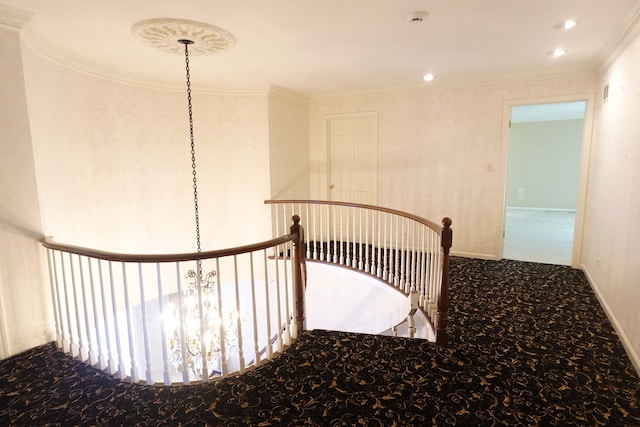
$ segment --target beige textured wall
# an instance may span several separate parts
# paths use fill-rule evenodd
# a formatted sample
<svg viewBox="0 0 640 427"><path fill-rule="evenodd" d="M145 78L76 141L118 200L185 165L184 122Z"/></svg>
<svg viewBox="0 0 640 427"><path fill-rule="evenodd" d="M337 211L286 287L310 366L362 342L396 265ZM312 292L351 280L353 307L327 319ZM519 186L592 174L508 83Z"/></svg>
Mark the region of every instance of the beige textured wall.
<svg viewBox="0 0 640 427"><path fill-rule="evenodd" d="M270 145L269 158L271 182L271 198L278 199L305 199L309 197L309 144L308 101L290 95L278 88L272 88L269 97L269 137Z"/></svg>
<svg viewBox="0 0 640 427"><path fill-rule="evenodd" d="M601 100L604 86L609 84L609 100L599 105L598 124L592 148L587 204L586 233L583 248L583 265L593 284L599 293L605 307L612 316L622 338L626 343L638 371L640 373L640 306L639 302L640 260L640 202L638 187L640 183L640 99L640 37L636 39L608 68L601 79L598 90L598 99Z"/></svg>
<svg viewBox="0 0 640 427"><path fill-rule="evenodd" d="M2 61L0 68L0 358L15 354L45 342L53 340L52 314L47 277L45 272L46 260L39 240L43 235L38 199L38 195L24 85L23 72L18 31L0 26L0 57Z"/></svg>
<svg viewBox="0 0 640 427"><path fill-rule="evenodd" d="M454 237L454 251L459 254L491 258L497 257L501 250L501 236L505 188L506 159L502 136L507 130L503 114L506 101L590 93L595 90L596 79L595 75L580 75L429 89L364 96L313 100L310 114L311 193L313 198L326 198L327 178L325 116L333 114L373 111L377 111L379 119L379 142L378 201L381 206L390 206L438 221L447 215L453 219Z"/></svg>
<svg viewBox="0 0 640 427"><path fill-rule="evenodd" d="M24 52L26 83L34 150L45 232L61 242L120 252L144 253L189 252L196 250L188 116L186 93L166 91L123 84L91 76L51 62L30 50ZM202 250L226 248L270 237L270 223L263 200L270 196L269 174L268 95L233 96L197 93L197 81L192 79L200 222Z"/></svg>
<svg viewBox="0 0 640 427"><path fill-rule="evenodd" d="M519 207L565 209L576 210L577 195L580 173L584 119L513 123L509 133L507 194L507 206ZM524 189L520 194L519 189Z"/></svg>

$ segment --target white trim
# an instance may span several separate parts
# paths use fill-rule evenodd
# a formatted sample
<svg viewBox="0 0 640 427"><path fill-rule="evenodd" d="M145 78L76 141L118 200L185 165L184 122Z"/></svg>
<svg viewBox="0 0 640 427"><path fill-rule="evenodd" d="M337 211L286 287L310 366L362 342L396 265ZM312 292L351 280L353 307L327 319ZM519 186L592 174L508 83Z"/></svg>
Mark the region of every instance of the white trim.
<svg viewBox="0 0 640 427"><path fill-rule="evenodd" d="M617 29L603 48L601 52L599 68L601 72L607 69L620 55L640 34L640 1L632 9L622 24Z"/></svg>
<svg viewBox="0 0 640 427"><path fill-rule="evenodd" d="M564 80L571 79L596 78L599 74L596 69L586 68L571 72L561 73L545 72L508 74L507 75L497 74L475 78L469 78L453 79L447 82L440 80L436 82L432 82L427 85L419 84L397 87L391 87L359 91L340 92L323 94L311 94L310 99L311 103L318 105L346 102L358 102L377 101L384 97L415 96L421 94L428 94L445 90L454 91L496 86L502 87L509 84L542 82L560 79Z"/></svg>
<svg viewBox="0 0 640 427"><path fill-rule="evenodd" d="M577 269L582 263L582 252L584 228L584 223L586 208L586 204L588 189L588 183L590 171L590 162L594 125L595 95L591 94L587 99L585 107L585 112L583 133L582 150L580 164L580 174L577 193L576 213L574 229L574 236L571 265Z"/></svg>
<svg viewBox="0 0 640 427"><path fill-rule="evenodd" d="M306 106L310 105L309 104L309 98L307 95L299 93L277 85L271 85L268 94L271 97L300 103Z"/></svg>
<svg viewBox="0 0 640 427"><path fill-rule="evenodd" d="M3 282L3 278L6 278L6 272L0 269L0 360L4 359L10 356L9 346L8 344L6 327L7 323L4 312L2 301L2 294L1 290L8 289L8 286ZM3 220L0 224L0 242L4 240L8 240L6 224Z"/></svg>
<svg viewBox="0 0 640 427"><path fill-rule="evenodd" d="M11 27L15 29L21 29L25 24L29 22L33 14L27 11L1 4L0 5L0 24L5 25Z"/></svg>
<svg viewBox="0 0 640 427"><path fill-rule="evenodd" d="M498 260L498 258L493 254L486 254L470 252L465 252L451 251L450 256L476 259L491 260ZM454 237L454 245L455 243L455 235Z"/></svg>
<svg viewBox="0 0 640 427"><path fill-rule="evenodd" d="M624 330L618 321L613 312L602 295L585 265L581 263L580 268L584 273L587 280L609 320L612 324L622 343L628 356L639 376L640 374L640 355L636 353L631 342L624 332Z"/></svg>
<svg viewBox="0 0 640 427"><path fill-rule="evenodd" d="M95 62L77 57L71 54L60 51L57 47L52 46L50 41L35 30L32 25L25 25L21 33L21 40L25 47L47 61L78 73L102 80L124 85L171 92L184 92L183 82L160 78L152 79L147 76L137 75L125 75L118 71ZM271 85L261 85L253 87L231 88L221 87L201 82L197 88L193 88L191 93L198 94L220 96L268 96L271 92Z"/></svg>
<svg viewBox="0 0 640 427"><path fill-rule="evenodd" d="M2 300L0 294L0 360L7 358L10 354L6 335L5 326L7 324L5 320L3 307L2 306Z"/></svg>

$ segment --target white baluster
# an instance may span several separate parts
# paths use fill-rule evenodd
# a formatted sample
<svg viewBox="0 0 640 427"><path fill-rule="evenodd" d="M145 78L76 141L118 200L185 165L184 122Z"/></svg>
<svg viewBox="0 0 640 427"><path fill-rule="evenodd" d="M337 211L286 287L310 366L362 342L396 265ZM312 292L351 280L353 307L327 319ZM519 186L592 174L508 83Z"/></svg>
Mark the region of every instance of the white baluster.
<svg viewBox="0 0 640 427"><path fill-rule="evenodd" d="M240 307L240 294L239 287L238 270L237 257L238 256L234 255L234 262L235 284L235 296L236 324L237 334L238 350L238 354L240 373L243 373L245 370L245 361L243 351L242 319Z"/></svg>
<svg viewBox="0 0 640 427"><path fill-rule="evenodd" d="M224 321L219 322L219 327L221 363L221 375L224 377L228 375L228 366L227 361L229 356L228 351L226 344L226 335L224 325ZM217 302L220 314L222 314L223 309L222 290L222 272L220 268L220 262L219 258L216 258L216 269L218 278L217 295Z"/></svg>
<svg viewBox="0 0 640 427"><path fill-rule="evenodd" d="M261 363L260 357L259 340L258 330L257 315L256 293L255 286L255 280L254 267L253 252L249 253L250 261L251 301L252 312L253 332L254 358L254 364L257 368ZM266 258L266 252L265 255Z"/></svg>
<svg viewBox="0 0 640 427"><path fill-rule="evenodd" d="M60 251L60 271L59 273L61 277L63 298L62 301L64 305L65 317L64 315L65 325L63 328L63 347L65 352L73 356L74 354L74 348L72 332L72 324L69 300L69 293L65 260L64 253Z"/></svg>
<svg viewBox="0 0 640 427"><path fill-rule="evenodd" d="M118 364L118 372L121 379L124 379L126 376L126 369L123 356L118 316L117 303L116 298L115 285L113 277L113 270L112 261L108 261L109 273L109 278L111 294L112 315L113 315L114 330L116 345Z"/></svg>
<svg viewBox="0 0 640 427"><path fill-rule="evenodd" d="M63 320L60 291L60 287L58 282L57 265L55 258L56 251L47 248L47 255L49 266L49 271L52 296L54 303L54 311L56 323L56 328L57 334L56 339L58 348L64 349Z"/></svg>
<svg viewBox="0 0 640 427"><path fill-rule="evenodd" d="M189 372L186 355L188 354L187 351L185 338L186 336L185 331L183 302L182 279L180 272L180 263L176 261L176 277L178 300L179 330L182 361L182 367L183 383L188 386L189 382Z"/></svg>
<svg viewBox="0 0 640 427"><path fill-rule="evenodd" d="M98 272L100 285L100 289L102 308L103 322L105 334L105 342L107 349L107 364L109 373L114 374L117 370L117 365L113 349L113 344L112 340L115 335L111 330L108 315L107 296L105 290L104 279L102 269L102 261L98 259Z"/></svg>
<svg viewBox="0 0 640 427"><path fill-rule="evenodd" d="M267 355L267 359L270 360L273 356L273 350L271 336L271 310L269 288L268 260L268 257L266 251L264 253L264 277L265 299L265 309L266 315L265 319L266 323ZM277 247L276 250L277 253Z"/></svg>
<svg viewBox="0 0 640 427"><path fill-rule="evenodd" d="M160 264L156 262L156 277L158 293L158 308L160 315L161 322L160 323L161 346L163 361L163 375L164 385L170 385L171 383L167 344L167 340L165 318L165 307L164 305L165 297L163 293Z"/></svg>
<svg viewBox="0 0 640 427"><path fill-rule="evenodd" d="M283 349L282 332L282 323L281 302L280 279L280 260L276 257L275 264L276 293L276 308L277 328L277 332L276 351L280 353ZM278 248L284 250L286 249L280 246Z"/></svg>
<svg viewBox="0 0 640 427"><path fill-rule="evenodd" d="M90 314L88 312L92 306L87 298L87 293L89 293L92 288L86 289L87 285L86 278L83 267L83 260L85 257L78 256L78 260L80 275L81 289L83 304L85 327L88 351L87 356L90 365L94 365L97 360L96 344L96 340L92 340L90 320Z"/></svg>
<svg viewBox="0 0 640 427"><path fill-rule="evenodd" d="M142 264L138 262L138 275L140 294L141 307L143 340L145 359L145 363L146 383L150 385L153 384L152 373L151 355L150 348L148 325L148 316L146 304L146 300L142 270Z"/></svg>
<svg viewBox="0 0 640 427"><path fill-rule="evenodd" d="M92 300L93 317L97 346L97 360L91 362L96 363L99 368L103 370L107 368L107 356L105 347L106 341L100 332L100 323L98 310L100 306L97 300L102 299L99 295L96 289L95 278L94 280L95 275L93 269L93 259L88 257L88 262L91 288Z"/></svg>
<svg viewBox="0 0 640 427"><path fill-rule="evenodd" d="M126 263L122 262L122 271L123 287L125 302L125 308L127 328L128 341L130 361L130 377L132 382L138 382L139 378L136 354L134 343L134 335L132 313L129 297L127 276L126 271Z"/></svg>

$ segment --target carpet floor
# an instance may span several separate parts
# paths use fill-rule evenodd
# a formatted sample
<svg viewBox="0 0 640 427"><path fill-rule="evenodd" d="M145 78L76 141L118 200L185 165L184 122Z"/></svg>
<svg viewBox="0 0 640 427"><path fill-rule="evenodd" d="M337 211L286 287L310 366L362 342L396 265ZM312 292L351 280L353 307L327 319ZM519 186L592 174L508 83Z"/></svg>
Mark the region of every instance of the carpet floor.
<svg viewBox="0 0 640 427"><path fill-rule="evenodd" d="M53 343L41 346L0 362L0 425L219 425L236 426L306 425L349 426L357 425L476 426L640 426L640 379L582 272L563 266L511 261L492 261L452 258L451 269L450 346L444 349L420 340L318 330L306 331L276 359L239 376L205 384L163 387L134 384L120 380L73 359L56 349Z"/></svg>

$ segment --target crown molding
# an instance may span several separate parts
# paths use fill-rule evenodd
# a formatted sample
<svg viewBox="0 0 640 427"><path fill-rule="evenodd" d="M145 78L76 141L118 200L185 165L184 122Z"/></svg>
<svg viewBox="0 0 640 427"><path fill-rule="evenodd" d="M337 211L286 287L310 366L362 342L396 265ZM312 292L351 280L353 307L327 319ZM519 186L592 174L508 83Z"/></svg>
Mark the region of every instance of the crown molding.
<svg viewBox="0 0 640 427"><path fill-rule="evenodd" d="M269 96L275 98L301 103L307 105L309 104L310 98L308 95L291 90L281 86L275 85L271 85L269 92Z"/></svg>
<svg viewBox="0 0 640 427"><path fill-rule="evenodd" d="M600 61L598 69L602 72L608 68L620 55L640 34L640 2L638 2L627 16L624 22L612 36L603 48L600 57Z"/></svg>
<svg viewBox="0 0 640 427"><path fill-rule="evenodd" d="M76 56L54 46L36 30L31 26L27 26L22 31L24 44L37 55L50 62L78 73L86 75L97 79L125 85L130 85L149 89L176 92L181 92L185 90L184 81L178 81L155 79L150 79L146 76L128 75L122 73L115 69ZM270 92L270 86L258 87L241 87L235 88L199 85L197 88L192 87L192 93L197 94L228 96L267 96Z"/></svg>
<svg viewBox="0 0 640 427"><path fill-rule="evenodd" d="M591 79L595 82L599 74L597 69L591 68L587 68L563 73L530 73L495 75L484 78L467 78L453 79L446 82L437 82L401 87L394 87L374 90L355 92L348 92L311 96L311 104L326 104L340 102L364 101L389 97L408 96L433 93L444 91L461 91L475 88L503 86L521 83L529 83L542 82L561 79Z"/></svg>
<svg viewBox="0 0 640 427"><path fill-rule="evenodd" d="M6 5L0 4L0 24L8 26L17 29L21 29L27 23L28 23L33 15L32 13L19 9L11 7Z"/></svg>

